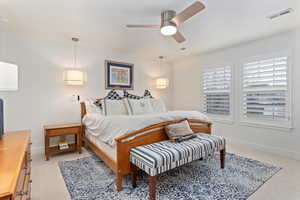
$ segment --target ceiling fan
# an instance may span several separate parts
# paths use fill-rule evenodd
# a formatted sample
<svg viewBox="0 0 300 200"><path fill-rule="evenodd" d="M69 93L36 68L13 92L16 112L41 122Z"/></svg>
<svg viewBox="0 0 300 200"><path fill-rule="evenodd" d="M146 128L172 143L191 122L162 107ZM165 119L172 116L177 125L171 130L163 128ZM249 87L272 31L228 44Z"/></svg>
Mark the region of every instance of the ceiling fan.
<svg viewBox="0 0 300 200"><path fill-rule="evenodd" d="M201 11L205 8L205 5L199 1L197 1L180 13L176 15L176 12L172 10L167 10L162 12L161 15L161 25L125 25L129 28L151 28L151 29L155 28L160 29L161 34L167 36L171 36L179 43L186 41L185 37L178 31L178 26L186 21Z"/></svg>

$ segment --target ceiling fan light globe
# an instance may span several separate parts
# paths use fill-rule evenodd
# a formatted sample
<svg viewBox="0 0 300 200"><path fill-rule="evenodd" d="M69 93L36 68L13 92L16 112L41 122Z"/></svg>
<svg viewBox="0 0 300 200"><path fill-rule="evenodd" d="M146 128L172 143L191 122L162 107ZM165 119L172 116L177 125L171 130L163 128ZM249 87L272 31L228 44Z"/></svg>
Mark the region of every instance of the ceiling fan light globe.
<svg viewBox="0 0 300 200"><path fill-rule="evenodd" d="M169 36L170 36L174 35L177 31L177 27L173 25L168 25L161 27L161 31L160 29L162 35Z"/></svg>

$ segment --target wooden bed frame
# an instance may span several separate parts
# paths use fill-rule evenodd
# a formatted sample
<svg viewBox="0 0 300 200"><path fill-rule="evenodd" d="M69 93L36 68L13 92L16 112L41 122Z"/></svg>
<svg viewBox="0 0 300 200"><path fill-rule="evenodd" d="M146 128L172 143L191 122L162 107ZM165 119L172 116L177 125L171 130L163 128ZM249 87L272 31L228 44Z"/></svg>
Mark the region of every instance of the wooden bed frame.
<svg viewBox="0 0 300 200"><path fill-rule="evenodd" d="M122 187L123 177L128 174L132 174L132 171L129 158L130 154L130 150L135 147L149 144L165 140L169 140L165 132L164 127L167 125L180 122L184 120L188 120L191 125L191 127L194 132L198 132L210 134L211 132L211 123L206 121L189 119L181 119L179 120L167 121L152 125L142 129L128 133L122 136L115 138L116 144L116 161L114 160L96 145L88 139L85 135L85 127L82 122L82 133L83 143L87 146L109 166L113 170L116 175L116 190L120 191ZM86 107L84 102L81 102L81 119L85 116L86 112Z"/></svg>

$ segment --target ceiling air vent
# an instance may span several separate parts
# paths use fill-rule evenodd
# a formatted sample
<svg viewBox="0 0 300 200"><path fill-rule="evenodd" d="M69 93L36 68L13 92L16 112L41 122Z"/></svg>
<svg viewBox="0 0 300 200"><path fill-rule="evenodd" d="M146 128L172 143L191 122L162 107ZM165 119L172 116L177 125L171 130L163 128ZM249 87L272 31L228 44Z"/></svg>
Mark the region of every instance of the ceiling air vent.
<svg viewBox="0 0 300 200"><path fill-rule="evenodd" d="M271 19L271 20L282 16L285 15L292 13L294 10L292 8L288 8L288 9L283 10L277 13L267 16L267 18Z"/></svg>

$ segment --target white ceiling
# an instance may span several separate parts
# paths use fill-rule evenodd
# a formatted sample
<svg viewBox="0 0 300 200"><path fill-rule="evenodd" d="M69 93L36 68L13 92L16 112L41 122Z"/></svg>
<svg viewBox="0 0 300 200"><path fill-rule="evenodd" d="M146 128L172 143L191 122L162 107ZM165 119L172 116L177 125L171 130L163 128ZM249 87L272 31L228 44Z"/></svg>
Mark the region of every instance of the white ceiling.
<svg viewBox="0 0 300 200"><path fill-rule="evenodd" d="M4 27L3 22L1 28L5 27L7 31L15 31L24 34L28 34L39 37L43 37L57 41L69 41L71 37L76 36L80 37L82 45L88 46L99 49L99 51L114 50L149 58L153 58L159 55L163 55L171 59L190 54L200 53L217 49L292 29L296 27L300 26L300 0L202 0L206 5L206 9L202 12L192 18L180 27L181 32L186 36L187 40L184 44L177 44L172 38L167 38L161 35L159 31L138 29L129 29L124 26L127 24L160 24L160 12L167 9L172 9L179 12L194 2L195 0L101 0L0 0L0 16L8 19L10 21ZM266 16L287 8L292 8L296 11L289 15L273 20L267 19ZM181 46L188 49L184 52L180 51Z"/></svg>

